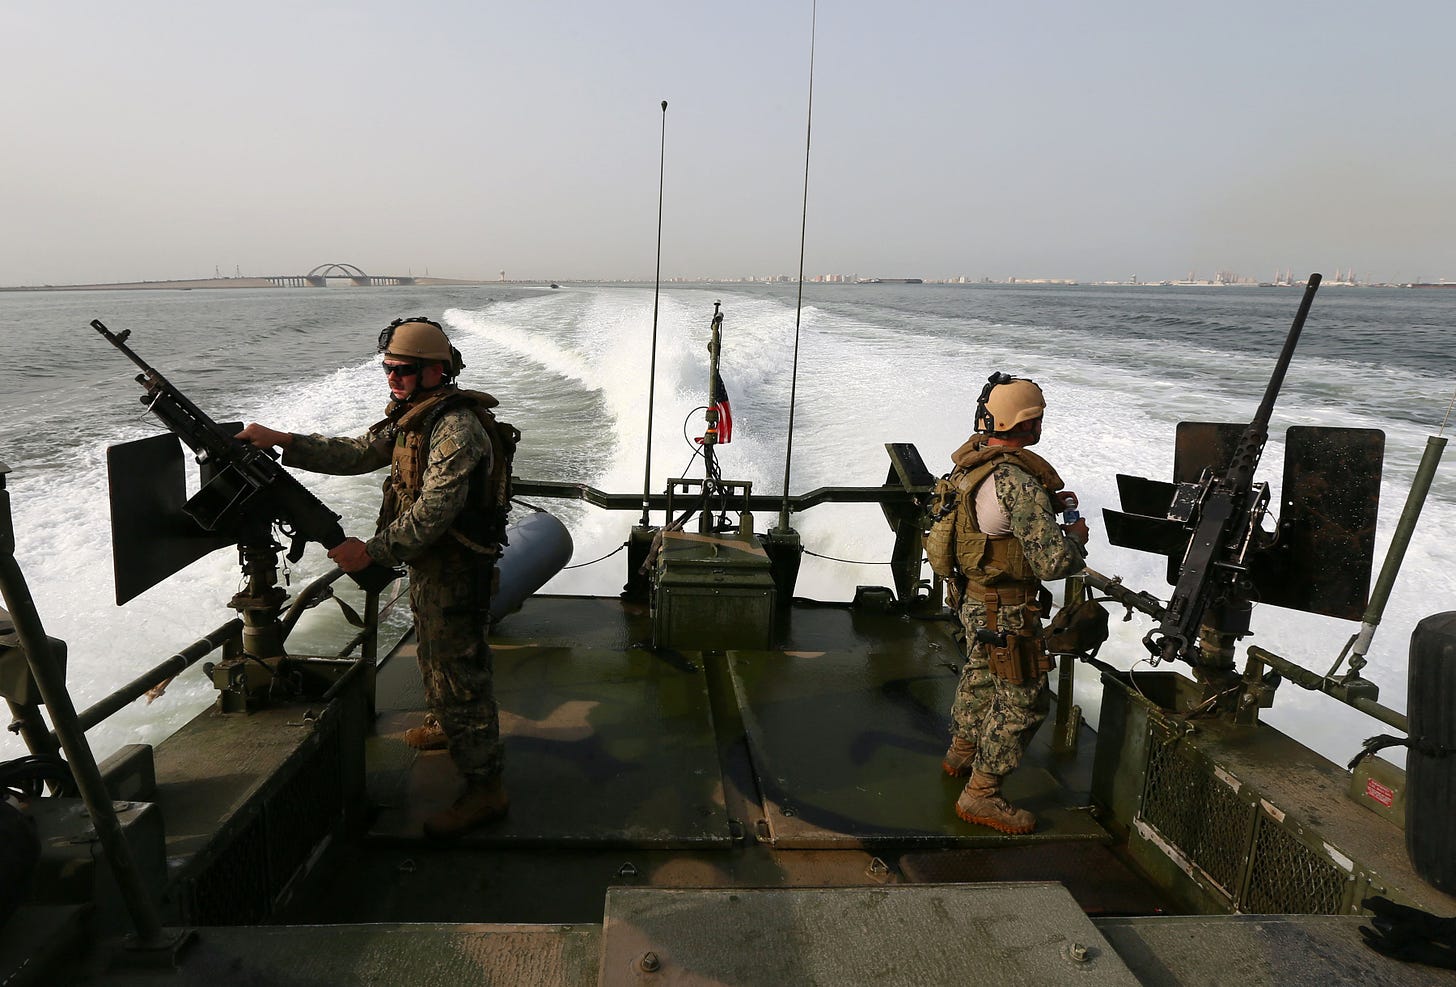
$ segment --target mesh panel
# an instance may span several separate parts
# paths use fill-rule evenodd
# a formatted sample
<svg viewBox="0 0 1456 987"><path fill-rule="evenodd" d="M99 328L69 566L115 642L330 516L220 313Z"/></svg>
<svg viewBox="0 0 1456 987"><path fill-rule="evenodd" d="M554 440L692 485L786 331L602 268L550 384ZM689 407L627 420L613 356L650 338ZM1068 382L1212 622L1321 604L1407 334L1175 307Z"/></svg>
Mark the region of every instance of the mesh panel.
<svg viewBox="0 0 1456 987"><path fill-rule="evenodd" d="M339 734L336 728L328 732L319 748L311 751L267 806L270 869L273 895L280 892L330 830L341 814L342 790L339 772Z"/></svg>
<svg viewBox="0 0 1456 987"><path fill-rule="evenodd" d="M1240 910L1254 914L1336 914L1340 912L1347 883L1346 874L1323 856L1312 850L1269 817L1261 813L1256 823L1253 866L1250 870L1249 886Z"/></svg>
<svg viewBox="0 0 1456 987"><path fill-rule="evenodd" d="M1141 816L1206 874L1224 895L1232 899L1243 864L1252 810L1229 786L1216 779L1207 763L1170 733L1155 728L1152 740Z"/></svg>
<svg viewBox="0 0 1456 987"><path fill-rule="evenodd" d="M332 828L342 811L339 736L336 726L321 737L320 746L307 750L283 769L289 774L279 790L193 881L190 890L190 923L200 925L242 925L266 921L281 891Z"/></svg>
<svg viewBox="0 0 1456 987"><path fill-rule="evenodd" d="M189 923L199 925L223 925L252 924L260 921L269 913L272 896L269 889L267 849L262 815L258 814L218 858L212 861L192 884Z"/></svg>

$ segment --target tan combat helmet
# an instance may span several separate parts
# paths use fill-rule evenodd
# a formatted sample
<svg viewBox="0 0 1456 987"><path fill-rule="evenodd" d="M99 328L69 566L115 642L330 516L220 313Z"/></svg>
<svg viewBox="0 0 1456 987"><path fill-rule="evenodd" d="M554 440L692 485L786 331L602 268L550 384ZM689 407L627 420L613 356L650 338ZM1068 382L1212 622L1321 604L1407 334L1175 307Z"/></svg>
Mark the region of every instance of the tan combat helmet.
<svg viewBox="0 0 1456 987"><path fill-rule="evenodd" d="M409 317L395 320L380 333L378 352L390 357L441 362L446 364L446 376L454 378L465 366L459 351L451 345L448 337L438 323L423 317Z"/></svg>
<svg viewBox="0 0 1456 987"><path fill-rule="evenodd" d="M991 375L978 400L974 424L977 431L996 436L1003 436L1009 433L1019 424L1042 417L1046 405L1041 388L1033 381L998 372Z"/></svg>

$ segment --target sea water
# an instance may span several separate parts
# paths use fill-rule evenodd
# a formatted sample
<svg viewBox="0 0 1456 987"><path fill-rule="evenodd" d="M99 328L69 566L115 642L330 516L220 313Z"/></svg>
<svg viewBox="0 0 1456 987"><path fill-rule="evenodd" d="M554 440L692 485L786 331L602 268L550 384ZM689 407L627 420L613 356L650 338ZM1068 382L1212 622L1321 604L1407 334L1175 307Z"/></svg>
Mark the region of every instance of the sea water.
<svg viewBox="0 0 1456 987"><path fill-rule="evenodd" d="M708 327L716 300L725 312L721 373L734 409L733 442L718 449L724 478L752 481L755 493L783 493L794 362L799 365L788 489L799 494L823 485L879 485L888 472L885 442L912 442L937 474L970 432L975 399L993 370L1037 379L1049 400L1040 452L1058 467L1091 526L1090 565L1166 600L1163 559L1106 545L1100 508L1117 508L1116 473L1170 479L1175 425L1181 420L1247 421L1256 409L1300 299L1297 288L921 285L807 285L800 311L795 284L634 285L490 286L0 293L0 461L6 463L19 560L48 633L69 644L68 684L81 710L233 616L225 604L242 585L235 552L219 551L118 609L114 599L105 448L160 431L139 401L134 366L87 325L93 317L131 334L130 345L217 420L253 420L291 431L357 435L379 418L388 395L373 347L379 330L396 316L424 315L443 322L467 361L462 383L498 396L500 416L523 429L517 476L585 483L616 493L644 490L654 308L657 312L650 488L661 492L668 476L702 476L697 444L708 386ZM1387 436L1375 565L1379 568L1427 438L1439 429L1456 385L1456 291L1329 287L1319 293L1275 410L1260 475L1279 492L1285 428L1298 424L1381 428ZM1365 669L1387 705L1404 710L1408 635L1419 618L1456 605L1456 549L1446 533L1456 499L1449 469L1438 475ZM793 517L808 549L797 593L822 599L847 600L858 584L889 585L892 534L876 507L827 505ZM614 594L626 578L621 545L638 514L554 503L573 533L576 565L553 580L544 592ZM214 691L195 665L153 703L136 702L87 734L99 758L127 743L157 743L213 700ZM1383 725L1323 697L1285 683L1266 718L1340 762ZM1252 642L1325 672L1356 629L1355 623L1258 605ZM298 475L357 535L369 535L378 506L380 478ZM328 603L305 616L289 645L299 653L333 653L351 634L338 610ZM1125 669L1139 660L1150 619L1116 610L1104 657ZM330 567L320 547L312 546L286 577L295 590ZM1095 722L1098 677L1081 668L1074 698ZM0 760L25 753L18 737L2 735ZM409 618L396 612L390 626L398 634Z"/></svg>

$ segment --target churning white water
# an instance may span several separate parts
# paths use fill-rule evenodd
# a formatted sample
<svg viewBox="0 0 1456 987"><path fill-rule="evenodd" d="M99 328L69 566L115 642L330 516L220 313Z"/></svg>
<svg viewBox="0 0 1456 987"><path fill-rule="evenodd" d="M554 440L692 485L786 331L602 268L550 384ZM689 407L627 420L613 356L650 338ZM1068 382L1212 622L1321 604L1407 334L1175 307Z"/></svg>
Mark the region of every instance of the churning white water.
<svg viewBox="0 0 1456 987"><path fill-rule="evenodd" d="M48 633L68 642L70 690L83 709L232 616L224 605L241 584L234 553L220 551L119 609L114 605L105 447L159 430L139 403L132 366L86 325L92 317L134 332L130 345L218 420L253 420L295 431L358 435L379 416L387 396L372 345L379 329L395 316L422 314L443 321L467 360L462 384L496 394L500 416L523 429L517 476L586 483L613 492L642 492L646 452L654 298L652 286L584 285L551 290L492 285L362 289L0 294L0 446L17 534L17 553ZM1041 451L1079 494L1093 532L1092 567L1166 598L1162 559L1106 545L1099 509L1118 506L1115 475L1171 476L1174 428L1179 420L1245 421L1254 413L1300 296L1279 289L818 285L808 287L801 315L790 490L882 483L888 470L885 442L913 442L935 473L970 432L974 399L994 369L1036 378L1050 401ZM1456 360L1447 341L1456 292L1326 288L1319 295L1275 412L1261 475L1279 489L1285 427L1312 424L1376 427L1386 432L1386 466L1377 539L1377 572L1428 435L1437 430L1456 381ZM650 488L660 492L668 475L702 475L690 436L700 433L707 386L707 330L716 300L725 311L722 375L734 405L734 441L719 449L724 478L752 481L755 493L782 493L796 322L794 285L707 285L664 289L659 299ZM1455 550L1442 531L1456 501L1450 477L1439 474L1365 671L1383 689L1382 702L1405 709L1405 651L1413 624L1456 601ZM797 592L822 599L848 599L857 584L887 584L892 535L877 508L827 505L793 518L812 552L857 564L806 557ZM127 742L157 742L213 700L212 688L194 666L155 704L136 703L89 733L99 757ZM1382 726L1336 703L1285 684L1267 718L1339 761ZM1356 627L1354 623L1260 606L1248 640L1324 672ZM577 563L605 556L622 543L637 514L555 504L573 532ZM298 475L360 535L372 527L380 478ZM613 594L625 579L624 554L558 575L545 592ZM349 636L338 611L325 607L308 614L290 645L327 654ZM1125 668L1141 656L1147 618L1118 622L1102 656ZM313 545L288 578L296 589L329 566ZM1080 675L1076 700L1096 719L1096 675ZM0 759L24 753L17 737L0 738Z"/></svg>

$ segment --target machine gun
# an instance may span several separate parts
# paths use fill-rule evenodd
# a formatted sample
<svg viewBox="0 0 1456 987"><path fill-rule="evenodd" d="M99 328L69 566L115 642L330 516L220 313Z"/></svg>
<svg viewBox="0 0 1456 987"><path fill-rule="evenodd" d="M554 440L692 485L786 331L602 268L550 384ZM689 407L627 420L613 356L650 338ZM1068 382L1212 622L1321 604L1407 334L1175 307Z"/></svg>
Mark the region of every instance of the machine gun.
<svg viewBox="0 0 1456 987"><path fill-rule="evenodd" d="M1159 623L1143 639L1154 660L1180 658L1193 666L1226 668L1232 665L1232 641L1248 633L1252 602L1258 601L1358 620L1368 591L1384 434L1372 429L1290 428L1279 522L1274 532L1262 528L1271 499L1268 484L1255 482L1255 473L1268 437L1271 414L1321 277L1313 273L1254 419L1244 425L1180 422L1173 484L1120 474L1117 478L1124 511L1103 510L1110 544L1168 555L1168 580L1175 586L1167 605L1154 614ZM1211 642L1221 654L1203 654Z"/></svg>
<svg viewBox="0 0 1456 987"><path fill-rule="evenodd" d="M287 558L298 562L308 541L316 541L331 550L347 538L336 514L279 464L276 454L234 438L237 430L217 424L127 345L130 330L113 333L98 319L90 325L143 371L135 378L146 392L140 399L194 454L203 471L201 490L181 505L181 512L214 538L194 541L204 548L174 550L174 562L161 564L162 578L204 553L218 546L252 537L260 527L265 534L275 523L292 539ZM378 592L401 574L398 570L376 563L350 576L365 590ZM184 534L174 530L153 532L146 554L156 557L166 555L167 535L175 542ZM131 474L166 473L170 464L160 459L167 453L151 452L153 467L131 465ZM153 570L131 579L129 598L157 581ZM117 553L118 603L124 602L122 553ZM151 497L147 505L168 500L166 491Z"/></svg>

